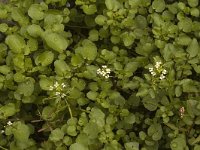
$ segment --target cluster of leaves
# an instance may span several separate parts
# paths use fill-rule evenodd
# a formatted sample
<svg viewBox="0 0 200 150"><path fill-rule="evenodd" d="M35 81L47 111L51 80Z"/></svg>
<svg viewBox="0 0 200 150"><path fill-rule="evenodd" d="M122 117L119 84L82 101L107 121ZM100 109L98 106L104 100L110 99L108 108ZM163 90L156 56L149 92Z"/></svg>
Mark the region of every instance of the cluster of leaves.
<svg viewBox="0 0 200 150"><path fill-rule="evenodd" d="M186 150L200 150L200 79L200 48L199 44L200 34L200 5L198 0L182 0L178 1L172 0L8 0L0 3L0 128L0 149L9 150L120 150L155 150L159 149ZM158 62L160 66L155 66L159 75L165 69L165 75L161 78L152 75L148 70ZM109 78L105 78L96 72L103 66L109 69ZM13 123L7 125L9 121Z"/></svg>

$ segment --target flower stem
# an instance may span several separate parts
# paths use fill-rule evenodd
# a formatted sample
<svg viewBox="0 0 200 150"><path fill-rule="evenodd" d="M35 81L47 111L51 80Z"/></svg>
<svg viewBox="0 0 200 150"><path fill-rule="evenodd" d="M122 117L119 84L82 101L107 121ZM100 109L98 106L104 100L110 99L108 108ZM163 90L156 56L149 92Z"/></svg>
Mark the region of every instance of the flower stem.
<svg viewBox="0 0 200 150"><path fill-rule="evenodd" d="M72 111L69 104L65 98L65 101L67 105L70 115L71 118L73 118Z"/></svg>
<svg viewBox="0 0 200 150"><path fill-rule="evenodd" d="M8 150L8 149L1 146L0 147L0 148L4 150Z"/></svg>

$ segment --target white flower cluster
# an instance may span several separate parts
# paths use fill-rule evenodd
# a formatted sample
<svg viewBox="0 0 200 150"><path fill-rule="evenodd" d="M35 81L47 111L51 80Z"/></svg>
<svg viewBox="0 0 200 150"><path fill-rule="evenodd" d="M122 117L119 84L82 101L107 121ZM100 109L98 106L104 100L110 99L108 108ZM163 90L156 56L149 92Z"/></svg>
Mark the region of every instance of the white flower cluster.
<svg viewBox="0 0 200 150"><path fill-rule="evenodd" d="M55 95L60 97L63 98L67 96L65 95L67 94L63 93L63 89L67 86L65 83L60 84L56 81L53 86L50 86L49 90L52 91L56 91L55 94Z"/></svg>
<svg viewBox="0 0 200 150"><path fill-rule="evenodd" d="M167 70L162 68L162 62L158 61L160 62L156 62L155 67L154 69L154 67L150 67L149 69L149 73L150 72L152 76L156 76L158 74L161 76L159 77L161 81L162 80L165 79L165 75L167 74Z"/></svg>
<svg viewBox="0 0 200 150"><path fill-rule="evenodd" d="M11 126L13 123L10 121L8 121L7 124L7 126ZM4 132L5 134L5 130L1 130L2 135ZM6 127L5 125L4 128Z"/></svg>
<svg viewBox="0 0 200 150"><path fill-rule="evenodd" d="M110 69L105 65L103 65L102 68L97 69L97 74L98 74L106 78L109 78L110 77L111 69Z"/></svg>

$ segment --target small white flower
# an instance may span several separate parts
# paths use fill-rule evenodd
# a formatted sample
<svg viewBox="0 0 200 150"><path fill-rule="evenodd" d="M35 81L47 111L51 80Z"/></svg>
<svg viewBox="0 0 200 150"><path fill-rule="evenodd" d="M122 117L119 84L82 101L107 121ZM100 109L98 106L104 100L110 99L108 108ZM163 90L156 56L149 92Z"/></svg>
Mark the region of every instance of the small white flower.
<svg viewBox="0 0 200 150"><path fill-rule="evenodd" d="M167 70L164 69L162 72L162 74L167 74Z"/></svg>
<svg viewBox="0 0 200 150"><path fill-rule="evenodd" d="M58 96L60 95L60 92L56 92L55 95Z"/></svg>
<svg viewBox="0 0 200 150"><path fill-rule="evenodd" d="M60 84L56 81L54 85L54 86L56 89L59 85Z"/></svg>
<svg viewBox="0 0 200 150"><path fill-rule="evenodd" d="M157 69L161 66L162 62L156 62L155 67Z"/></svg>
<svg viewBox="0 0 200 150"><path fill-rule="evenodd" d="M162 74L161 73L160 80L166 79L164 78L166 77Z"/></svg>
<svg viewBox="0 0 200 150"><path fill-rule="evenodd" d="M2 135L4 133L6 132L3 130L1 130Z"/></svg>
<svg viewBox="0 0 200 150"><path fill-rule="evenodd" d="M151 72L152 76L156 76L156 72Z"/></svg>
<svg viewBox="0 0 200 150"><path fill-rule="evenodd" d="M11 121L8 121L7 124L9 126L13 124Z"/></svg>
<svg viewBox="0 0 200 150"><path fill-rule="evenodd" d="M60 85L64 88L67 86L65 85L67 84L63 83Z"/></svg>
<svg viewBox="0 0 200 150"><path fill-rule="evenodd" d="M104 65L103 65L101 70L101 68L97 69L97 74L98 74L106 78L107 78L111 77L108 75L111 73L111 69L110 69L106 67L108 66Z"/></svg>
<svg viewBox="0 0 200 150"><path fill-rule="evenodd" d="M155 69L152 67L151 67L149 68L149 72L151 72Z"/></svg>
<svg viewBox="0 0 200 150"><path fill-rule="evenodd" d="M61 95L61 99L62 98L66 97L66 94L62 93Z"/></svg>
<svg viewBox="0 0 200 150"><path fill-rule="evenodd" d="M49 88L50 91L54 90L54 88L55 87L51 86Z"/></svg>

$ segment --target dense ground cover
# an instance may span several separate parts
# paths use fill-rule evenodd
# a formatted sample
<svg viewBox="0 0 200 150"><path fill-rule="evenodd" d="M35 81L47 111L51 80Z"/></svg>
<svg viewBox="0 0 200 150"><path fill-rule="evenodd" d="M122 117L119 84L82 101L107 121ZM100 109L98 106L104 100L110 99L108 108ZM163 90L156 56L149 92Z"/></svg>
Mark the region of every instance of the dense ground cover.
<svg viewBox="0 0 200 150"><path fill-rule="evenodd" d="M199 45L200 33L200 8L198 0L69 0L11 0L9 1L1 1L0 6L0 131L0 149L7 150L127 150L200 150L200 93L200 49Z"/></svg>

